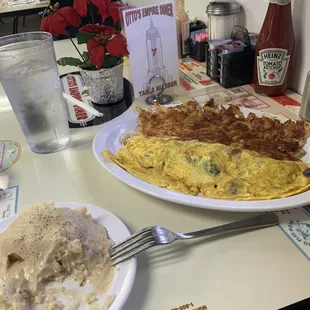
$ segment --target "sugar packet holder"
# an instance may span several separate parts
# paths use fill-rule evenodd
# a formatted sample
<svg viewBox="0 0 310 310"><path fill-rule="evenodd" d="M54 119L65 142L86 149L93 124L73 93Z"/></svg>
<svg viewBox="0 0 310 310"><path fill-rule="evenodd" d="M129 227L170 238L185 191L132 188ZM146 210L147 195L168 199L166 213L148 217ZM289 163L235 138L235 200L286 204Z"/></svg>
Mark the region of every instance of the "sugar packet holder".
<svg viewBox="0 0 310 310"><path fill-rule="evenodd" d="M199 21L195 21L197 22L191 24L190 31L189 48L190 52L189 54L191 58L196 60L200 62L204 62L205 60L205 46L208 39L208 33L206 30L206 26L203 22Z"/></svg>

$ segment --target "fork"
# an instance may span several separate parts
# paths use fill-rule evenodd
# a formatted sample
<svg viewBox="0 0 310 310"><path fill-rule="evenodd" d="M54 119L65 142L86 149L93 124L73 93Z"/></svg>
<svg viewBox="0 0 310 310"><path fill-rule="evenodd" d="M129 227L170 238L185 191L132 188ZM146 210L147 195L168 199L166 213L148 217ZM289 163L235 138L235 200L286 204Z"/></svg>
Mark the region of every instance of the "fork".
<svg viewBox="0 0 310 310"><path fill-rule="evenodd" d="M112 261L112 265L115 265L131 258L143 251L155 246L170 244L177 240L191 239L227 233L267 227L274 226L279 224L279 220L276 214L272 213L265 213L265 214L239 221L211 228L189 233L175 233L161 226L154 226L145 228L135 233L121 242L113 246L110 260Z"/></svg>

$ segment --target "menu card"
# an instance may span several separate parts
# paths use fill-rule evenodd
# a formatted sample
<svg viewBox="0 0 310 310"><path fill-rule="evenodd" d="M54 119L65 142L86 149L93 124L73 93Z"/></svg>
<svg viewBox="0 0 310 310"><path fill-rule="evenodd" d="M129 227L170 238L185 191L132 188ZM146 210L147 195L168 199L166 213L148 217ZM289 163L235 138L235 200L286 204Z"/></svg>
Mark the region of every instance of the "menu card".
<svg viewBox="0 0 310 310"><path fill-rule="evenodd" d="M158 92L161 90L177 86L179 82L179 68L176 23L174 2L168 3L129 9L122 12L123 22L126 34L128 45L131 70L135 98L141 97L153 92ZM148 82L155 76L160 76L163 80L158 79L152 83L149 90Z"/></svg>

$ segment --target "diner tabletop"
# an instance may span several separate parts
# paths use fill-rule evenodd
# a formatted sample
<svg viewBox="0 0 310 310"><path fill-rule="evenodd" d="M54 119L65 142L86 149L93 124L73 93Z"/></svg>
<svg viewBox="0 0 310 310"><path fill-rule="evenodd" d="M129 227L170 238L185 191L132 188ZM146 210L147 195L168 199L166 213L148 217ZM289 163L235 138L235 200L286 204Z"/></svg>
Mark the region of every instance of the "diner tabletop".
<svg viewBox="0 0 310 310"><path fill-rule="evenodd" d="M250 310L269 310L279 309L309 297L310 255L295 244L282 227L270 228L203 239L196 241L181 242L168 246L151 250L138 256L138 265L135 285L123 310L141 310L199 309L218 310L227 309ZM8 186L19 186L18 211L43 201L88 203L104 208L118 216L132 232L148 226L160 225L177 232L185 232L198 230L239 220L253 216L258 213L239 213L210 211L171 203L151 197L125 185L102 168L93 155L92 144L94 136L103 125L75 129L71 129L73 143L65 150L51 155L39 155L31 152L14 114L2 89L0 93L0 140L9 140L21 144L21 155L18 161L8 169L0 174L0 180L8 179ZM218 85L199 92L188 92L180 86L170 91L174 98L183 100L198 96L207 96L209 92L222 89ZM65 40L55 42L56 57L67 55L75 56L76 52L70 41ZM277 104L269 104L268 112L272 112L296 119L297 115ZM146 107L143 99L135 100L130 110L137 106ZM77 70L73 67L59 67L59 74ZM129 66L125 66L124 76L130 80ZM289 97L297 101L300 96L293 94Z"/></svg>
<svg viewBox="0 0 310 310"><path fill-rule="evenodd" d="M25 3L18 5L10 6L6 5L2 7L0 7L0 14L10 13L23 11L37 9L43 9L47 7L49 5L50 1L46 1L42 0L42 1L31 3Z"/></svg>

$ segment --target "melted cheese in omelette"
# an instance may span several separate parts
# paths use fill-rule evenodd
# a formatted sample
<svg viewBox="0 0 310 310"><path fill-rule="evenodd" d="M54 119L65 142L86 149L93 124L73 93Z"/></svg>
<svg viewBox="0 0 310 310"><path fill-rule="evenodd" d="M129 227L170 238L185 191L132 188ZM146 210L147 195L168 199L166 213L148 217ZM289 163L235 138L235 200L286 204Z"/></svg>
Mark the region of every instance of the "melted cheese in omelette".
<svg viewBox="0 0 310 310"><path fill-rule="evenodd" d="M256 200L280 198L289 196L306 191L310 188L310 180L303 176L303 171L310 167L310 165L301 162L278 160L262 156L254 152L246 150L240 151L226 145L205 143L194 141L181 141L170 138L165 139L140 136L136 136L131 139L124 148L119 150L117 156L108 151L103 152L104 157L111 160L133 175L149 183L178 192L193 195L201 193L208 198L235 200Z"/></svg>

